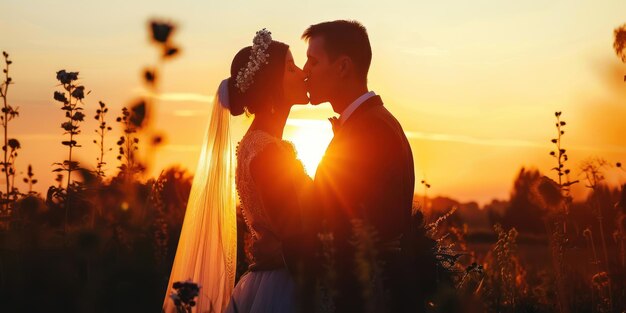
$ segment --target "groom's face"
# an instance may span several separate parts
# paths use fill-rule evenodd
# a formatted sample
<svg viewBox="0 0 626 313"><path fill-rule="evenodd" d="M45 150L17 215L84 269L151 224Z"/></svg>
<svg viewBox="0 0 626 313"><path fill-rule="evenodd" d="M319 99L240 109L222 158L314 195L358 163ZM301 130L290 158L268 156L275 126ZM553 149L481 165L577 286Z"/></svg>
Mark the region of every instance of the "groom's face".
<svg viewBox="0 0 626 313"><path fill-rule="evenodd" d="M308 39L307 60L303 69L308 77L307 82L307 89L309 93L310 103L314 105L331 101L333 90L337 85L339 76L335 64L330 59L326 51L325 46L324 37L320 36L315 36Z"/></svg>

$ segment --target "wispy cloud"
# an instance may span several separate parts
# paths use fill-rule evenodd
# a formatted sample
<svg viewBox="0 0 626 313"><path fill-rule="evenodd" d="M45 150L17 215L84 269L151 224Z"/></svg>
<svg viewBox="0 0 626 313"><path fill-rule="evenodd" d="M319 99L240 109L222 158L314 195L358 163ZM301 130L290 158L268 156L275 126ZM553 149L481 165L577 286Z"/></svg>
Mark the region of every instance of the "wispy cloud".
<svg viewBox="0 0 626 313"><path fill-rule="evenodd" d="M441 141L454 142L478 145L498 146L519 147L549 147L549 145L531 141L511 139L489 139L473 137L464 135L442 134L431 133L411 131L405 131L408 138L415 139L419 139L435 141Z"/></svg>
<svg viewBox="0 0 626 313"><path fill-rule="evenodd" d="M174 92L155 94L149 91L142 88L136 88L134 91L144 96L163 101L180 102L186 101L187 102L191 102L212 103L214 99L214 95L210 95L197 93L187 92Z"/></svg>
<svg viewBox="0 0 626 313"><path fill-rule="evenodd" d="M175 116L182 117L204 116L208 116L210 114L210 110L176 110L171 113Z"/></svg>
<svg viewBox="0 0 626 313"><path fill-rule="evenodd" d="M411 131L405 131L406 136L410 139L416 139L432 141L450 142L474 145L520 148L539 148L548 150L554 148L553 144L529 140L505 138L483 138L464 135ZM290 119L287 120L287 125L296 127L309 128L326 128L331 129L331 125L327 120L319 119ZM622 146L608 145L591 146L589 145L570 145L569 149L574 150L604 152L609 152L626 153L626 147Z"/></svg>
<svg viewBox="0 0 626 313"><path fill-rule="evenodd" d="M413 139L418 139L434 141L442 141L478 145L508 147L536 148L549 149L555 148L552 144L526 140L501 138L481 138L463 135L445 134L430 133L411 131L404 131L408 138ZM610 145L599 146L577 145L572 145L568 148L571 150L598 151L608 151L620 153L626 153L626 147Z"/></svg>
<svg viewBox="0 0 626 313"><path fill-rule="evenodd" d="M172 151L177 152L193 152L200 151L201 147L200 145L182 145L168 144L163 146L163 149Z"/></svg>
<svg viewBox="0 0 626 313"><path fill-rule="evenodd" d="M452 142L476 145L512 147L546 148L549 149L550 145L527 140L509 139L496 139L480 138L463 135L445 134L411 131L405 131L406 136L411 139L417 139L433 141L439 141ZM309 128L326 128L331 129L331 125L327 120L317 119L290 119L287 120L287 125L296 127Z"/></svg>
<svg viewBox="0 0 626 313"><path fill-rule="evenodd" d="M138 94L144 97L149 97L158 101L171 102L189 102L208 103L212 103L214 99L214 95L209 95L197 93L181 92L174 92L155 94L143 88L136 88L134 91ZM182 117L207 116L210 114L210 110L179 109L175 109L170 112L175 116Z"/></svg>
<svg viewBox="0 0 626 313"><path fill-rule="evenodd" d="M171 101L176 102L187 101L194 102L211 103L215 97L212 95L207 95L195 93L164 93L157 95L151 95L156 99L164 101Z"/></svg>

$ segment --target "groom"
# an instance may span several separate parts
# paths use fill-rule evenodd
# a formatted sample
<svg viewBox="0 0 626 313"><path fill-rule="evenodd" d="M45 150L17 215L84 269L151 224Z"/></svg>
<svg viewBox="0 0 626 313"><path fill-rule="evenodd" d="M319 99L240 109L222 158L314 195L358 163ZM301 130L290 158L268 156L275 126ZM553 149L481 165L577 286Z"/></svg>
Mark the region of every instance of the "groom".
<svg viewBox="0 0 626 313"><path fill-rule="evenodd" d="M315 242L317 234L329 231L333 234L335 272L334 287L336 292L333 298L336 312L361 312L368 311L383 312L419 312L418 306L422 304L414 292L415 274L410 256L412 203L414 191L414 168L411 148L400 124L385 106L381 97L367 87L367 78L372 56L371 47L366 29L359 22L339 20L310 26L301 37L308 42L307 61L303 69L308 76L307 83L311 104L316 105L328 101L340 118L331 120L335 133L317 170L314 181L312 198L314 203L311 216L306 217L310 242ZM361 222L373 227L381 244L376 247L382 271L372 284L366 273L359 275L358 250L353 242L354 222ZM313 289L311 280L322 276L318 239L316 249L309 245L308 257L304 258L304 266L311 278L308 290L301 300L305 302ZM316 258L312 251L318 251Z"/></svg>

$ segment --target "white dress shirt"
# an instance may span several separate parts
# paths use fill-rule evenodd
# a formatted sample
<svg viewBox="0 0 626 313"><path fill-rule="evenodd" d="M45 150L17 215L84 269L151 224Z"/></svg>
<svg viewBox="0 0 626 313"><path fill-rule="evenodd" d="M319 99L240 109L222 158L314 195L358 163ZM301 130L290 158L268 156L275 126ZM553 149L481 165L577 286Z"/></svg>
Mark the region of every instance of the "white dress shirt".
<svg viewBox="0 0 626 313"><path fill-rule="evenodd" d="M339 121L340 125L343 125L345 122L354 112L360 105L370 98L377 95L372 91L370 91L362 95L355 100L340 114Z"/></svg>

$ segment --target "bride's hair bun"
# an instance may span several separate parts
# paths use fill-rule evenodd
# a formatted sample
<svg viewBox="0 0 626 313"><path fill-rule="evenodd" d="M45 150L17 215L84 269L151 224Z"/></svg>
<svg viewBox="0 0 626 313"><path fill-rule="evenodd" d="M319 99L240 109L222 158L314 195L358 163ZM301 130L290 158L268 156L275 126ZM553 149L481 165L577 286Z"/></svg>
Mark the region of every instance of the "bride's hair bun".
<svg viewBox="0 0 626 313"><path fill-rule="evenodd" d="M245 104L248 102L245 96L249 93L242 93L236 86L236 78L238 73L240 69L247 65L248 60L251 53L251 45L240 50L235 56L231 64L230 73L230 78L228 83L228 87L230 107L230 111L233 116L237 116L243 114L245 110Z"/></svg>
<svg viewBox="0 0 626 313"><path fill-rule="evenodd" d="M231 64L230 73L230 78L228 83L229 101L229 106L230 112L234 117L244 113L253 114L272 102L278 97L282 97L283 91L283 82L285 59L289 46L281 42L276 41L272 41L267 51L269 55L268 60L268 64L262 64L255 76L254 81L246 91L242 92L236 85L236 79L239 71L247 66L252 50L251 45L240 50L235 56Z"/></svg>

